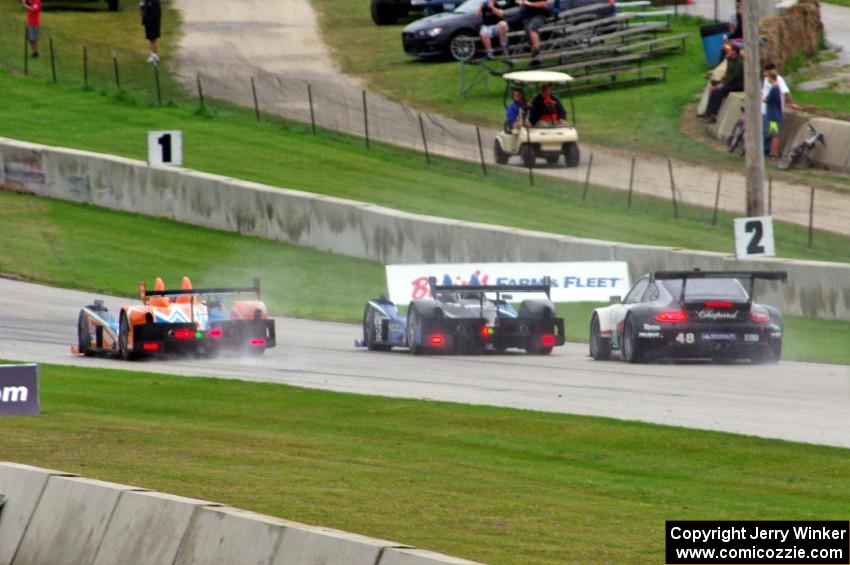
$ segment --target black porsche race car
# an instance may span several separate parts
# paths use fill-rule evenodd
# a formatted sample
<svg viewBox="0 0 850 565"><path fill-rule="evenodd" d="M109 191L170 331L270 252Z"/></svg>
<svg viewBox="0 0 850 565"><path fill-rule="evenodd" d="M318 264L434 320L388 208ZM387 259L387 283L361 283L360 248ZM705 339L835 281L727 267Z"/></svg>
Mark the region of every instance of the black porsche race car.
<svg viewBox="0 0 850 565"><path fill-rule="evenodd" d="M550 354L553 347L564 344L564 319L556 317L554 304L548 299L527 299L522 301L518 311L507 301L514 297L506 293L544 293L548 296L551 288L547 277L541 285L438 285L432 276L429 280L432 299L410 301L406 316L400 314L394 303L383 297L368 302L365 307L363 321L363 339L355 344L373 350L389 350L396 346L409 348L411 353L476 353L490 350L501 352L511 348L524 349L528 354Z"/></svg>
<svg viewBox="0 0 850 565"><path fill-rule="evenodd" d="M640 278L621 302L594 310L590 322L590 356L596 360L607 360L614 354L629 362L638 363L663 358L709 358L715 360L747 359L759 363L774 363L779 360L782 348L783 320L780 311L774 307L752 302L754 280L787 281L787 273L782 271L695 271L666 271L651 273Z"/></svg>

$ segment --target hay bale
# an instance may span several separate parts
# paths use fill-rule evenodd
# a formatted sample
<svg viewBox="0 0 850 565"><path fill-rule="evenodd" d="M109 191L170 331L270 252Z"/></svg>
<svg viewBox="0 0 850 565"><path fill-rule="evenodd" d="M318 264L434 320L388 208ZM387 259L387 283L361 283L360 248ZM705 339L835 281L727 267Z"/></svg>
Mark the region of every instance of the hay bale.
<svg viewBox="0 0 850 565"><path fill-rule="evenodd" d="M797 53L801 51L810 56L817 51L823 31L818 0L800 0L798 4L790 8L782 14L770 16L763 19L760 24L760 35L767 42L760 47L761 61L773 61L781 71L785 63Z"/></svg>

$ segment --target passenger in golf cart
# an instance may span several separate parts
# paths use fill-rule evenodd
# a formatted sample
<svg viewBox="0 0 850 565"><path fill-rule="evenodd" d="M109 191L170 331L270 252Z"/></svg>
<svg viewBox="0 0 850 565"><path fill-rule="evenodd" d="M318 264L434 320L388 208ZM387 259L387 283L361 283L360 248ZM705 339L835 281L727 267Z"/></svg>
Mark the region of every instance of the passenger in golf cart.
<svg viewBox="0 0 850 565"><path fill-rule="evenodd" d="M552 92L552 88L551 84L542 84L539 93L532 101L529 116L529 122L532 127L554 127L558 125L566 125L566 112L561 102Z"/></svg>
<svg viewBox="0 0 850 565"><path fill-rule="evenodd" d="M523 90L516 87L512 89L512 103L506 107L505 124L505 132L511 133L515 129L519 129L527 119L528 107Z"/></svg>

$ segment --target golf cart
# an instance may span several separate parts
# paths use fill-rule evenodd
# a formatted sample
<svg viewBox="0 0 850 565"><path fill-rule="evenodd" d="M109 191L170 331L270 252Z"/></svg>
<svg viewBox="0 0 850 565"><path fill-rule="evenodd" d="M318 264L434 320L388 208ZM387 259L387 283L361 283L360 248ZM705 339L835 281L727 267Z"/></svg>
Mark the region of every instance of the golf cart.
<svg viewBox="0 0 850 565"><path fill-rule="evenodd" d="M494 144L494 158L497 163L506 164L511 156L519 155L526 166L531 168L538 157L543 157L548 164L556 164L562 154L567 167L578 167L580 158L575 118L575 106L571 92L567 89L570 105L570 110L565 121L554 123L541 121L534 127L530 126L524 111L521 126L517 127L507 123L501 132L496 137ZM530 85L565 84L573 80L569 75L560 72L531 70L506 73L502 76L506 81L505 100L514 86L524 90Z"/></svg>

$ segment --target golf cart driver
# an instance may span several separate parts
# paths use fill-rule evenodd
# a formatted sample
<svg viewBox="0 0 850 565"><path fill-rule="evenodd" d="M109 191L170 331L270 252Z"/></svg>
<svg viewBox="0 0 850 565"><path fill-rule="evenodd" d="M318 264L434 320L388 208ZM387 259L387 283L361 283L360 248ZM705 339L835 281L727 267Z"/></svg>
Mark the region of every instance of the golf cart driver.
<svg viewBox="0 0 850 565"><path fill-rule="evenodd" d="M567 89L570 105L570 113L566 112L562 104L552 93L551 84L566 84L573 78L564 73L549 71L519 71L504 74L503 78L507 81L507 88L532 88L536 85L540 85L540 92L535 98L529 110L528 120L523 121L518 127L507 127L497 135L494 144L494 158L497 163L506 164L511 156L520 156L525 166L532 167L538 157L543 157L550 166L558 162L562 154L567 167L575 167L579 165L580 157L578 142L578 136L575 125L575 108L572 94Z"/></svg>

